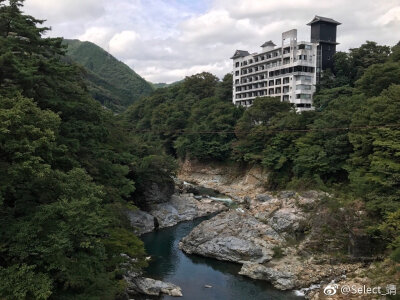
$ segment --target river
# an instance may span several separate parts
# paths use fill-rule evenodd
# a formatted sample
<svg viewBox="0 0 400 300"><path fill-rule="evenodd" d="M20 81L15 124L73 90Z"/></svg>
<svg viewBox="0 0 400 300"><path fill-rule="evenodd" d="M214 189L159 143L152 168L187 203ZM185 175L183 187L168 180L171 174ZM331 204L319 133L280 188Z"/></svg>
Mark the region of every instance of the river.
<svg viewBox="0 0 400 300"><path fill-rule="evenodd" d="M165 281L178 285L182 288L183 297L177 298L169 296L163 296L156 299L215 300L271 300L273 299L280 300L303 299L296 296L291 292L284 292L275 289L265 281L261 281L253 280L237 274L240 269L240 265L232 263L220 261L195 255L187 255L177 248L179 241L185 236L197 225L206 218L201 218L195 220L181 223L172 227L163 229L143 235L142 240L144 241L147 252L152 258L146 271L146 276ZM205 285L213 286L206 289Z"/></svg>

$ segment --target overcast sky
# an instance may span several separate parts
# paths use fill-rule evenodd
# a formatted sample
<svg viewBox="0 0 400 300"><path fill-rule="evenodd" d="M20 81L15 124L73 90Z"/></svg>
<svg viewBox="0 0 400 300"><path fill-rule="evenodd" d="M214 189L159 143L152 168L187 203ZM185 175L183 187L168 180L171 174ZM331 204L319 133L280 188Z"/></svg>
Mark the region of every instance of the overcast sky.
<svg viewBox="0 0 400 300"><path fill-rule="evenodd" d="M342 23L338 28L339 50L345 51L352 47L357 47L368 39L382 44L395 45L400 39L400 0L237 0L26 0L24 11L36 17L47 20L46 25L53 28L49 35L90 41L97 44L127 64L143 77L152 82L172 82L202 71L212 72L220 77L232 70L230 58L236 49L258 52L260 44L271 39L279 45L282 31L298 28L299 40L309 40L310 27L305 25L316 15L330 17Z"/></svg>

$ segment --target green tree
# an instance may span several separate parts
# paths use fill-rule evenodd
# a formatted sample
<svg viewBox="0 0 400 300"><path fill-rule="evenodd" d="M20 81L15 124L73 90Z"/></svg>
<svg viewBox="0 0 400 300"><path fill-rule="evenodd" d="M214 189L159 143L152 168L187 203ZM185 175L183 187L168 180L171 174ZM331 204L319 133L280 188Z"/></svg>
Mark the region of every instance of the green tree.
<svg viewBox="0 0 400 300"><path fill-rule="evenodd" d="M398 116L400 112L400 104L398 100L400 96L400 85L392 85L379 96L368 99L355 115L352 121L352 126L372 126L372 127L350 133L350 138L354 151L348 162L348 169L350 172L350 178L353 189L360 195L367 200L367 207L377 213L393 212L400 207L400 192L399 186L400 171L399 150L400 132L398 128Z"/></svg>
<svg viewBox="0 0 400 300"><path fill-rule="evenodd" d="M350 63L350 78L353 83L361 77L366 69L372 65L377 64L383 63L387 61L390 53L390 46L385 46L379 45L375 42L370 41L366 41L366 43L357 48L350 49L349 55Z"/></svg>
<svg viewBox="0 0 400 300"><path fill-rule="evenodd" d="M201 99L213 96L217 87L219 81L217 77L209 72L203 72L198 74L187 77L185 79L182 86L184 93L191 93L197 96Z"/></svg>
<svg viewBox="0 0 400 300"><path fill-rule="evenodd" d="M356 83L356 87L366 94L367 97L378 96L382 91L386 89L392 84L400 84L400 62L388 62L383 64L376 64L371 66L365 71L363 75Z"/></svg>
<svg viewBox="0 0 400 300"><path fill-rule="evenodd" d="M133 173L136 163L145 152L136 149L136 139L129 143L124 139L116 140L110 133L124 134L127 125L105 110L88 95L79 68L65 63L62 58L64 50L60 39L42 38L47 28L38 27L43 22L21 12L22 1L10 1L9 5L0 0L0 179L2 183L0 187L0 298L10 299L21 298L45 299L51 297L56 299L114 299L124 288L121 279L122 252L127 254L135 260L127 260L131 268L140 268L144 263L144 246L129 230L121 212L126 202L131 199L134 188ZM117 243L119 236L124 238Z"/></svg>
<svg viewBox="0 0 400 300"><path fill-rule="evenodd" d="M232 143L235 139L234 128L237 119L241 116L242 110L223 100L218 99L215 97L200 100L193 105L185 132L175 141L175 146L179 157L184 158L188 155L202 160L207 159L211 159L224 160L229 159L232 149Z"/></svg>
<svg viewBox="0 0 400 300"><path fill-rule="evenodd" d="M257 163L261 162L262 156L261 154L268 141L273 134L271 131L274 118L279 118L281 114L287 113L292 109L290 104L286 102L281 102L279 98L264 97L256 98L252 106L244 112L243 116L238 121L236 125L235 132L238 140L234 145L234 151L233 156L236 161L258 162Z"/></svg>
<svg viewBox="0 0 400 300"><path fill-rule="evenodd" d="M350 91L346 87L344 93L335 99L330 101L325 109L317 115L313 123L307 127L312 130L296 141L297 152L294 164L294 172L297 177L306 177L324 181L339 182L345 181L347 177L347 172L345 168L346 161L353 150L348 135L346 128L350 127L353 115L363 103L364 99L363 95L356 94L349 96L346 94ZM342 88L331 89L333 95L337 95L337 90Z"/></svg>
<svg viewBox="0 0 400 300"><path fill-rule="evenodd" d="M229 73L224 76L222 81L218 83L215 94L217 98L228 102L232 102L233 81L233 75Z"/></svg>

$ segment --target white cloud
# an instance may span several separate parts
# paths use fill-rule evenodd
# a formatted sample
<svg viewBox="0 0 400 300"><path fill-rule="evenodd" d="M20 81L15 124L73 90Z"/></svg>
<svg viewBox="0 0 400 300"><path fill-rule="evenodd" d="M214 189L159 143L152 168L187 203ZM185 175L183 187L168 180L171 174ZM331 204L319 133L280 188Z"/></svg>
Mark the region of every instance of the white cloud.
<svg viewBox="0 0 400 300"><path fill-rule="evenodd" d="M103 0L55 0L28 0L25 5L25 9L36 16L42 18L46 19L52 22L62 22L78 20L95 18L100 16L104 14L105 10L103 5L105 1Z"/></svg>
<svg viewBox="0 0 400 300"><path fill-rule="evenodd" d="M102 47L106 50L109 50L109 43L113 36L113 32L111 28L105 27L98 27L94 26L96 27L91 27L86 30L83 34L78 36L78 40L79 39L83 41L90 41Z"/></svg>
<svg viewBox="0 0 400 300"><path fill-rule="evenodd" d="M399 6L392 8L378 19L375 23L375 24L382 25L387 25L391 23L398 23L396 24L400 25L400 6Z"/></svg>
<svg viewBox="0 0 400 300"><path fill-rule="evenodd" d="M47 25L54 27L51 35L92 41L122 60L147 79L154 82L169 82L181 79L185 76L204 71L212 72L221 77L226 73L231 71L231 62L229 58L237 48L251 52L258 51L260 46L264 41L272 39L276 44L280 43L281 33L294 28L298 28L299 40L309 40L310 28L306 25L316 14L334 18L343 23L338 28L338 50L345 50L358 46L367 40L373 40L382 44L395 45L400 39L400 8L398 0L377 1L373 0L244 0L201 0L197 1L179 0L170 1L160 0L115 0L111 1L99 0L26 0L25 10L36 17L48 19Z"/></svg>
<svg viewBox="0 0 400 300"><path fill-rule="evenodd" d="M135 49L135 45L139 38L139 36L135 31L131 30L127 30L116 34L112 37L109 43L109 50L112 54L126 59L129 58L129 54L133 52L132 50Z"/></svg>

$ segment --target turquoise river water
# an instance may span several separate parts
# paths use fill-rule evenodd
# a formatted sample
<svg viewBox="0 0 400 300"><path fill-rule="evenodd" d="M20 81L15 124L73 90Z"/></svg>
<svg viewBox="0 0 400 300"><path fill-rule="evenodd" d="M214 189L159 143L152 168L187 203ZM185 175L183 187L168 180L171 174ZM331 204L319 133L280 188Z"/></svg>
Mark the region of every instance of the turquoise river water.
<svg viewBox="0 0 400 300"><path fill-rule="evenodd" d="M203 218L192 221L184 222L172 227L163 229L143 235L142 240L144 241L147 252L152 258L146 272L146 276L172 283L182 287L183 297L177 298L169 296L163 296L156 299L209 300L277 300L290 300L292 299L299 300L303 298L295 296L292 292L285 292L274 289L268 282L253 280L238 274L241 265L232 263L219 261L214 259L202 257L195 255L187 255L178 248L179 241L185 236L197 225L205 219ZM207 289L205 285L213 286Z"/></svg>

